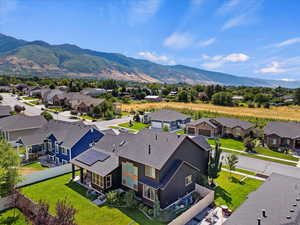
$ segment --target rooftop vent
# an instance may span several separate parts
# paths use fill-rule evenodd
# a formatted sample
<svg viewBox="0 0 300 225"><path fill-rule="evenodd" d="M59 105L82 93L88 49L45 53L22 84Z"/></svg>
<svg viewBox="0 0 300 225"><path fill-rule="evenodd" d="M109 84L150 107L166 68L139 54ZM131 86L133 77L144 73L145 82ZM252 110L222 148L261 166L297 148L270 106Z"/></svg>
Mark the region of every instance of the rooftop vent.
<svg viewBox="0 0 300 225"><path fill-rule="evenodd" d="M257 218L257 225L261 225L261 218Z"/></svg>
<svg viewBox="0 0 300 225"><path fill-rule="evenodd" d="M292 205L295 207L298 205L295 203Z"/></svg>
<svg viewBox="0 0 300 225"><path fill-rule="evenodd" d="M295 210L294 209L290 209L290 212L295 212Z"/></svg>
<svg viewBox="0 0 300 225"><path fill-rule="evenodd" d="M262 209L262 215L265 219L267 217L266 214L266 210L264 209Z"/></svg>
<svg viewBox="0 0 300 225"><path fill-rule="evenodd" d="M150 156L151 152L151 145L149 143L148 149L148 153Z"/></svg>
<svg viewBox="0 0 300 225"><path fill-rule="evenodd" d="M286 216L286 219L291 219L291 216Z"/></svg>

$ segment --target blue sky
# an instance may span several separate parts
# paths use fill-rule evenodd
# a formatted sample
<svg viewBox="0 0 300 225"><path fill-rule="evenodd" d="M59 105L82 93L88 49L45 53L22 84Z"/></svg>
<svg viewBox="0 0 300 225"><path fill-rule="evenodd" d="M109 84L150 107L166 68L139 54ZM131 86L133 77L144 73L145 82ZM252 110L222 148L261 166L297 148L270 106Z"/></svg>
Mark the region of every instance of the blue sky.
<svg viewBox="0 0 300 225"><path fill-rule="evenodd" d="M8 35L27 40L43 40L53 44L72 43L84 48L88 48L101 51L122 53L128 56L147 59L162 64L182 64L204 69L229 73L241 76L247 76L268 79L300 80L300 1L296 0L283 1L279 0L0 0L0 32Z"/></svg>

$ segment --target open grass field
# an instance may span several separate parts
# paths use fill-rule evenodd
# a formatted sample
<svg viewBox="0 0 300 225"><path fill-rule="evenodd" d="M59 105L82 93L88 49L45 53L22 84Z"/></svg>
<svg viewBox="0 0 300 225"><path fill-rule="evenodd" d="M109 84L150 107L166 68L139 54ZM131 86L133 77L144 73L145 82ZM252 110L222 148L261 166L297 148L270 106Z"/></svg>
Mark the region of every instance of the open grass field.
<svg viewBox="0 0 300 225"><path fill-rule="evenodd" d="M222 171L219 176L215 181L218 185L215 189L215 203L218 205L227 205L230 209L234 210L238 208L247 198L248 194L256 190L263 182L255 179L249 178L245 179L242 183L238 182L242 179L242 176L234 174L232 174L233 179L229 179L229 173L227 172Z"/></svg>
<svg viewBox="0 0 300 225"><path fill-rule="evenodd" d="M0 214L0 224L3 225L31 225L27 223L23 214L17 209L12 209L5 211L1 213Z"/></svg>
<svg viewBox="0 0 300 225"><path fill-rule="evenodd" d="M274 107L269 109L261 108L234 107L216 106L217 105L197 103L163 102L156 103L144 103L136 104L138 103L130 104L122 104L122 111L127 111L127 112L146 109L148 110L153 109L168 108L168 107L180 109L185 109L215 112L217 113L230 115L243 116L257 117L264 118L268 118L284 120L296 120L300 121L300 107L294 106L290 106Z"/></svg>
<svg viewBox="0 0 300 225"><path fill-rule="evenodd" d="M79 185L75 183L68 183L71 177L71 173L66 175L62 176L45 181L22 188L21 192L31 199L36 202L42 199L47 201L50 205L50 211L53 215L55 212L55 205L57 200L66 198L78 211L75 217L78 225L113 225L111 224L126 225L130 224L134 225L138 224L147 225L161 225L161 223L147 219L141 212L135 209L131 210L122 208L122 209L115 208L105 205L98 207L85 197L86 195L86 189Z"/></svg>

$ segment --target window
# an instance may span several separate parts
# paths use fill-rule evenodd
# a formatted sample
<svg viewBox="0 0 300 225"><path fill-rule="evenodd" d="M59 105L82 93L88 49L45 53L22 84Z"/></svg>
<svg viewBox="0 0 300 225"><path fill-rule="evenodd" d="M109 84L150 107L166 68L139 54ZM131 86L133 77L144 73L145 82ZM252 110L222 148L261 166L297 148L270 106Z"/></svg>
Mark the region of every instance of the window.
<svg viewBox="0 0 300 225"><path fill-rule="evenodd" d="M59 154L59 146L55 141L55 153Z"/></svg>
<svg viewBox="0 0 300 225"><path fill-rule="evenodd" d="M290 139L287 139L286 143L288 144L286 145L290 145Z"/></svg>
<svg viewBox="0 0 300 225"><path fill-rule="evenodd" d="M277 144L277 139L275 138L272 139L272 144L275 145Z"/></svg>
<svg viewBox="0 0 300 225"><path fill-rule="evenodd" d="M241 136L241 129L242 128L238 127L236 129L236 134L237 136Z"/></svg>
<svg viewBox="0 0 300 225"><path fill-rule="evenodd" d="M67 164L69 162L66 160L62 160L63 165L64 164Z"/></svg>
<svg viewBox="0 0 300 225"><path fill-rule="evenodd" d="M144 198L154 202L155 200L155 196L156 192L155 194L155 189L153 189L153 188L149 186L144 184L143 187L143 196Z"/></svg>
<svg viewBox="0 0 300 225"><path fill-rule="evenodd" d="M62 153L62 154L67 155L69 155L68 149L67 149L63 147L61 147Z"/></svg>
<svg viewBox="0 0 300 225"><path fill-rule="evenodd" d="M149 166L145 166L145 176L150 177L154 179L155 179L156 175L155 173L155 171L156 173L155 168Z"/></svg>
<svg viewBox="0 0 300 225"><path fill-rule="evenodd" d="M125 186L137 191L138 189L138 168L133 165L133 163L126 162L122 162L122 184Z"/></svg>
<svg viewBox="0 0 300 225"><path fill-rule="evenodd" d="M192 175L188 175L190 176L185 177L185 186L187 186L191 184L192 182Z"/></svg>
<svg viewBox="0 0 300 225"><path fill-rule="evenodd" d="M106 188L110 188L112 185L112 175L109 175L105 177L106 181Z"/></svg>
<svg viewBox="0 0 300 225"><path fill-rule="evenodd" d="M92 174L92 183L102 188L104 188L104 181L103 177L97 174L93 173Z"/></svg>

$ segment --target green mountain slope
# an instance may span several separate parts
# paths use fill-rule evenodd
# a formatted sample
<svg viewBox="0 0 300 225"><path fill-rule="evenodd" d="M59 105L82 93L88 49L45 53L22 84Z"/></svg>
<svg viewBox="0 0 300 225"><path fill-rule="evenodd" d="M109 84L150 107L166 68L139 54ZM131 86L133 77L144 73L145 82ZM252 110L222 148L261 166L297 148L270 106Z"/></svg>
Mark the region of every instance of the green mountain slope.
<svg viewBox="0 0 300 225"><path fill-rule="evenodd" d="M144 82L166 82L171 83L184 82L192 84L198 83L207 84L239 85L258 86L300 86L300 82L283 82L242 77L232 75L223 73L208 71L181 65L170 66L162 65L145 60L132 58L121 54L100 52L81 48L77 46L68 44L56 45L51 45L42 41L35 41L31 42L20 40L1 34L0 35L0 74L17 74L47 76L93 77L102 79L106 78Z"/></svg>

